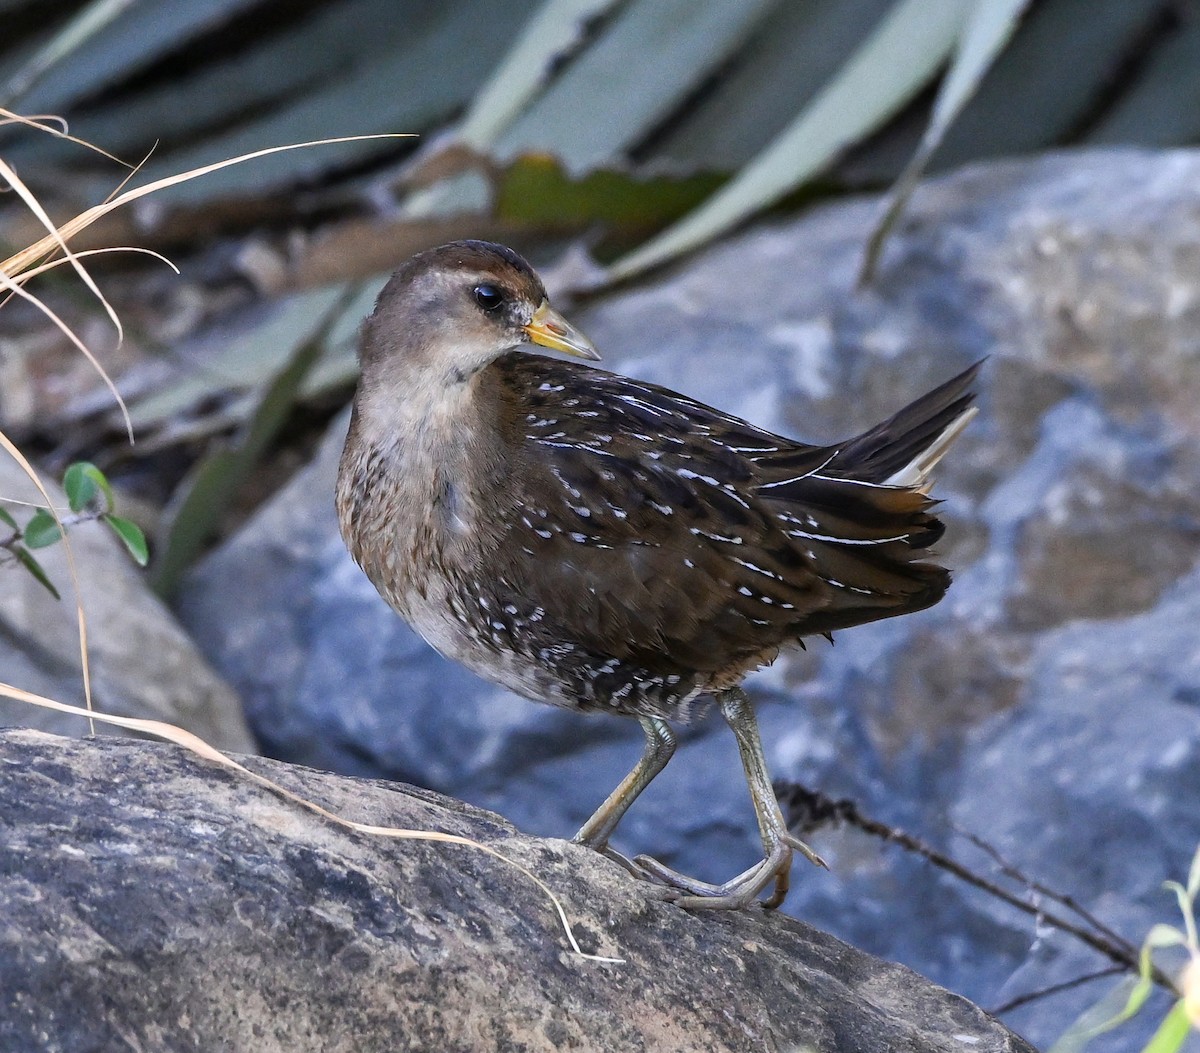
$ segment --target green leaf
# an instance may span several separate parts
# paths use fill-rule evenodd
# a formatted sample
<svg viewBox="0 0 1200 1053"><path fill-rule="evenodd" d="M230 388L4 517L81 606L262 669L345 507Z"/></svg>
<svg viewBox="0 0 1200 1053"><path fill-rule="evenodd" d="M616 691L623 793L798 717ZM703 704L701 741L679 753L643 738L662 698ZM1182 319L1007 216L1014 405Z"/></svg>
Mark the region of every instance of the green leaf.
<svg viewBox="0 0 1200 1053"><path fill-rule="evenodd" d="M1180 999L1172 1007L1152 1037L1143 1049L1141 1053L1174 1053L1181 1049L1191 1028L1184 999Z"/></svg>
<svg viewBox="0 0 1200 1053"><path fill-rule="evenodd" d="M39 509L30 520L24 530L24 541L26 546L31 549L35 549L47 547L59 541L62 536L62 531L52 515L45 509Z"/></svg>
<svg viewBox="0 0 1200 1053"><path fill-rule="evenodd" d="M530 225L559 223L649 227L672 221L700 203L726 180L718 174L702 174L679 178L665 177L635 177L625 173L604 169L594 171L580 178L572 178L553 156L542 154L531 154L518 159L503 174L498 182L495 210L500 219Z"/></svg>
<svg viewBox="0 0 1200 1053"><path fill-rule="evenodd" d="M62 600L60 595L40 564L24 546L18 546L13 549L14 556L33 576L37 581L47 589L56 600Z"/></svg>
<svg viewBox="0 0 1200 1053"><path fill-rule="evenodd" d="M1161 949L1174 946L1185 946L1187 941L1183 932L1176 928L1159 922L1153 926L1144 941L1144 946L1153 949Z"/></svg>
<svg viewBox="0 0 1200 1053"><path fill-rule="evenodd" d="M72 512L79 513L91 508L99 495L103 495L105 503L102 511L106 512L114 506L113 492L107 479L96 466L88 462L76 462L69 466L63 478L63 484Z"/></svg>
<svg viewBox="0 0 1200 1053"><path fill-rule="evenodd" d="M143 567L147 564L149 556L148 545L143 531L133 522L125 518L111 514L106 514L102 518L123 543L137 563Z"/></svg>
<svg viewBox="0 0 1200 1053"><path fill-rule="evenodd" d="M15 531L19 531L19 527L17 522L9 512L0 505L0 521L6 525L11 529Z"/></svg>
<svg viewBox="0 0 1200 1053"><path fill-rule="evenodd" d="M1191 908L1191 900L1185 887L1178 882L1174 881L1167 881L1163 883L1163 888L1171 891L1176 897L1179 908L1181 913L1185 919L1190 916Z"/></svg>
<svg viewBox="0 0 1200 1053"><path fill-rule="evenodd" d="M757 211L772 204L828 166L849 147L884 124L926 86L949 57L969 9L959 0L900 0L843 68L765 151L761 152L738 176L693 213L613 266L613 278L624 278L672 258L725 231Z"/></svg>
<svg viewBox="0 0 1200 1053"><path fill-rule="evenodd" d="M1187 893L1189 898L1194 901L1200 893L1200 846L1198 846L1195 854L1192 859L1187 882Z"/></svg>

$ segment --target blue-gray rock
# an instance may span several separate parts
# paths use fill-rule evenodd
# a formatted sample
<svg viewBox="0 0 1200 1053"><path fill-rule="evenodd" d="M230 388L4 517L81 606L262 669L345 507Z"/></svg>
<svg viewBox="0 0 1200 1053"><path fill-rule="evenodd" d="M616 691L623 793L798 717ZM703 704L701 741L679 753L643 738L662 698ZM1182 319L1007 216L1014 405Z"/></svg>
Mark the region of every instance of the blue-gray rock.
<svg viewBox="0 0 1200 1053"><path fill-rule="evenodd" d="M831 441L855 433L985 354L980 415L938 471L948 528L942 551L957 577L947 599L931 611L840 633L752 678L774 775L855 799L864 811L969 856L956 824L985 837L1033 879L1045 878L1139 942L1153 920L1177 920L1158 883L1183 876L1200 834L1197 752L1200 748L1200 631L1194 597L1200 524L1200 153L1078 153L972 168L923 187L885 253L878 283L856 292L854 280L878 200L847 200L741 234L643 286L598 300L575 317L617 370L665 384L801 439ZM271 754L352 772L396 775L498 810L531 833L570 834L637 757L639 729L533 706L471 678L413 640L342 554L330 505L339 436L334 434L314 465L191 578L181 613L211 658L242 691L255 729ZM816 836L831 874L797 866L787 910L873 952L900 960L988 1006L1107 964L1101 958L862 834L837 831ZM730 735L710 722L690 730L675 760L626 818L617 842L705 877L728 877L756 859L759 847ZM1035 1042L1048 1043L1103 990L1092 984L1017 1010L1010 1019ZM1153 1022L1146 1016L1097 1050L1129 1049Z"/></svg>

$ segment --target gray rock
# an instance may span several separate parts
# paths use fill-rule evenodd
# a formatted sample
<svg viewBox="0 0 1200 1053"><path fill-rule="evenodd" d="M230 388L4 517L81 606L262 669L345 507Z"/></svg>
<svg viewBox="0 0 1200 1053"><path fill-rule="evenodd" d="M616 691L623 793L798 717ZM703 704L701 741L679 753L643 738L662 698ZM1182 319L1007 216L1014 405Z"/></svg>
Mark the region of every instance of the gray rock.
<svg viewBox="0 0 1200 1053"><path fill-rule="evenodd" d="M886 252L877 285L857 292L853 283L878 200L843 201L734 237L645 286L611 295L574 314L616 369L673 387L801 439L832 441L858 431L985 354L980 415L938 472L948 529L942 552L957 576L947 600L929 612L840 633L834 649L819 641L752 678L774 774L857 800L864 811L964 853L952 821L981 833L1035 879L1047 874L1138 943L1152 921L1173 918L1159 881L1182 877L1200 832L1194 777L1200 727L1194 680L1200 629L1185 609L1200 547L1200 153L1076 153L972 168L922 187ZM638 729L533 707L478 681L417 646L342 555L329 505L338 435L311 469L191 579L182 614L212 658L249 699L251 719L271 752L360 773L393 773L497 810L533 833L571 833L638 756ZM797 869L788 910L870 951L900 960L988 1006L1106 964L1017 914L852 831L816 835L832 874ZM678 756L623 823L617 841L701 876L726 878L756 859L759 846L729 733L710 722L690 730ZM1048 1043L1103 992L1092 984L1018 1010L1011 1019L1037 1043ZM1174 760L1178 805L1164 821L1161 800L1170 781L1154 750ZM248 580L246 619L231 623L223 595ZM1147 1018L1094 1050L1131 1048L1153 1022ZM1103 771L1092 759L1104 740Z"/></svg>
<svg viewBox="0 0 1200 1053"><path fill-rule="evenodd" d="M17 1051L161 1050L418 1051L664 1050L960 1053L1034 1053L1030 1046L964 1000L895 965L872 958L800 922L756 910L733 915L694 915L655 900L621 868L569 843L523 837L496 817L424 791L339 777L260 760L253 769L342 815L366 822L448 833L480 841L535 872L560 896L585 951L623 960L604 964L572 954L546 894L515 867L467 846L378 838L347 831L249 781L166 745L101 739L83 743L30 732L0 733L0 813L5 816L4 868L0 873L0 1048Z"/></svg>
<svg viewBox="0 0 1200 1053"><path fill-rule="evenodd" d="M219 748L251 752L256 749L236 694L212 669L167 608L152 594L135 564L105 526L87 522L69 532L79 579L79 596L87 618L92 697L97 710L118 715L169 721L200 735ZM84 705L78 626L70 570L62 543L36 553L63 598L58 602L31 575L14 565L0 569L0 678L13 686L67 704ZM88 723L80 718L0 698L0 726L17 725L64 733L85 734ZM0 492L5 498L41 503L43 499L20 467L7 454L0 457ZM60 488L42 477L58 508L67 507Z"/></svg>

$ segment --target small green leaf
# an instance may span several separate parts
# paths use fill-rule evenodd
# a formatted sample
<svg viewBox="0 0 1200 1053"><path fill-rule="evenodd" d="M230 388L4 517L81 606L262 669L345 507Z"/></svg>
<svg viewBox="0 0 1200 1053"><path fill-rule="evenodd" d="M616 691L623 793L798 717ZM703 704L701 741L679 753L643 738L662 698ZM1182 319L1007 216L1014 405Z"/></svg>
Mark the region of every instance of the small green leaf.
<svg viewBox="0 0 1200 1053"><path fill-rule="evenodd" d="M62 531L52 515L45 509L39 509L30 520L24 530L24 540L27 547L31 549L45 548L61 540Z"/></svg>
<svg viewBox="0 0 1200 1053"><path fill-rule="evenodd" d="M1187 884L1187 893L1190 899L1195 900L1200 893L1200 846L1198 846L1195 854L1191 863Z"/></svg>
<svg viewBox="0 0 1200 1053"><path fill-rule="evenodd" d="M13 549L14 556L33 576L36 580L46 588L56 600L61 600L60 594L48 577L40 564L24 546L18 546Z"/></svg>
<svg viewBox="0 0 1200 1053"><path fill-rule="evenodd" d="M1144 946L1154 949L1160 949L1175 946L1186 946L1186 939L1185 934L1178 929L1163 923L1158 923L1153 926L1144 941Z"/></svg>
<svg viewBox="0 0 1200 1053"><path fill-rule="evenodd" d="M107 512L113 507L114 502L112 489L103 473L94 465L88 462L76 462L69 466L63 478L63 485L72 511L78 513L94 507L98 494L103 494L105 504L100 511Z"/></svg>
<svg viewBox="0 0 1200 1053"><path fill-rule="evenodd" d="M106 514L103 518L129 551L134 560L143 567L147 564L149 555L147 542L143 531L133 522L125 518L111 514Z"/></svg>
<svg viewBox="0 0 1200 1053"><path fill-rule="evenodd" d="M2 522L14 531L19 531L19 527L16 521L7 510L0 506L0 522Z"/></svg>

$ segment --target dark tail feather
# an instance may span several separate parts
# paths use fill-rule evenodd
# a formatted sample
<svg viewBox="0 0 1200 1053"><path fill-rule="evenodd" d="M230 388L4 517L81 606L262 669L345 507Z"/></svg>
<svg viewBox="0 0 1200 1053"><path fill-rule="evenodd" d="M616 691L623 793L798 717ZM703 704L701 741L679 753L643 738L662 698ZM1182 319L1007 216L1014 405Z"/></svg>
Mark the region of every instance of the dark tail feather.
<svg viewBox="0 0 1200 1053"><path fill-rule="evenodd" d="M859 479L868 482L919 487L968 418L976 394L969 390L985 360L980 360L960 374L916 400L888 419L841 446L821 473L828 476Z"/></svg>

